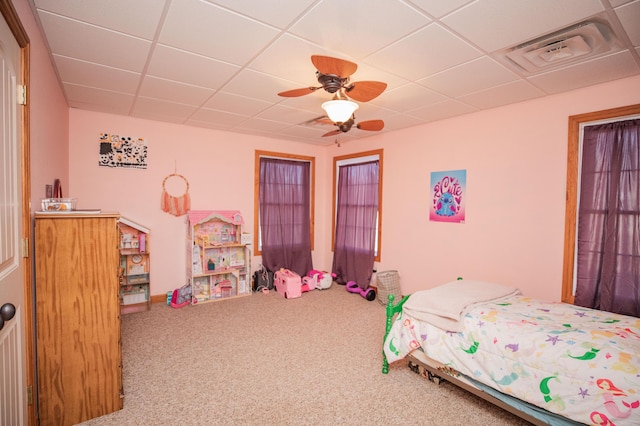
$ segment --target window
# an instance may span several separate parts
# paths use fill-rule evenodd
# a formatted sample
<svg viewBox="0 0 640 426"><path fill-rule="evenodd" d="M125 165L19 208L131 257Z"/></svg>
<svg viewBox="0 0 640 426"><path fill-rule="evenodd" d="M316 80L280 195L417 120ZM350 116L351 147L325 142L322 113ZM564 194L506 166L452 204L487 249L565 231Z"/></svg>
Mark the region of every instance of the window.
<svg viewBox="0 0 640 426"><path fill-rule="evenodd" d="M282 160L292 162L299 162L301 166L306 165L309 171L309 177L307 181L309 185L308 192L310 196L308 203L309 234L312 251L314 247L314 213L315 163L315 158L311 157L263 151L255 151L255 176L254 199L254 239L255 255L262 255L262 247L260 215L260 190L261 186L267 182L261 182L261 167L263 164L260 159L269 159ZM304 222L299 215L303 210L304 206L299 199L287 203L296 212L294 221L288 224L292 227L301 226ZM283 179L288 180L294 185L297 178L292 174L287 176L283 176ZM293 238L300 238L299 234ZM271 201L267 200L267 204Z"/></svg>
<svg viewBox="0 0 640 426"><path fill-rule="evenodd" d="M565 240L562 291L562 302L574 303L575 279L577 269L576 258L576 244L578 240L577 229L577 218L578 204L580 197L580 157L582 125L607 120L611 121L615 118L622 120L634 115L640 114L640 104L569 117L569 130L567 176L567 201L565 221Z"/></svg>
<svg viewBox="0 0 640 426"><path fill-rule="evenodd" d="M338 196L337 190L339 171L341 166L345 165L366 163L372 161L379 161L378 200L378 207L376 224L375 254L375 261L380 261L381 257L381 240L382 196L383 164L383 149L375 150L349 155L334 157L333 176L333 197L332 248L335 247L336 223Z"/></svg>

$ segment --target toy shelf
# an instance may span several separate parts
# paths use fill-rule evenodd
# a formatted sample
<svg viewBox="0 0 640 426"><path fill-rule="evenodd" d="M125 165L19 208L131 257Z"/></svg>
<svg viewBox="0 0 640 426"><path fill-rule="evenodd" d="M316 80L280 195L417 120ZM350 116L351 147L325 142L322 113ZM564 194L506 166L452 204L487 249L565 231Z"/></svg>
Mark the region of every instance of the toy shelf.
<svg viewBox="0 0 640 426"><path fill-rule="evenodd" d="M120 289L119 294L121 310L123 314L150 310L150 274L149 229L124 217L120 217L118 221L120 262L119 273Z"/></svg>

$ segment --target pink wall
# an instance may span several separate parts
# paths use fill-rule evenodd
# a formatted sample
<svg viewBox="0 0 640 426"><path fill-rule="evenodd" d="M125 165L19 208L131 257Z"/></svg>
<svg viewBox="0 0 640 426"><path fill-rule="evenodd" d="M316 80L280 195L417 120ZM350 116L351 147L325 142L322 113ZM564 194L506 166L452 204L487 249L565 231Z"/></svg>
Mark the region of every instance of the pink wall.
<svg viewBox="0 0 640 426"><path fill-rule="evenodd" d="M563 257L568 116L633 104L640 103L640 76L571 92L468 115L378 136L330 150L330 156L376 148L384 148L384 163L382 260L377 270L396 269L400 272L402 289L406 293L455 279L458 275L471 279L493 281L515 285L528 295L550 300L560 301ZM430 172L467 169L467 211L465 224L430 222L428 216Z"/></svg>
<svg viewBox="0 0 640 426"><path fill-rule="evenodd" d="M40 200L45 197L45 184L52 184L55 178L61 179L65 197L68 188L69 156L68 146L69 132L69 110L53 68L48 52L27 0L13 0L14 6L27 33L30 40L30 85L29 89L30 131L31 177L31 199L32 211L40 210Z"/></svg>
<svg viewBox="0 0 640 426"><path fill-rule="evenodd" d="M189 180L193 209L240 209L251 233L253 224L254 151L258 149L315 156L317 164L314 268L330 269L332 259L331 246L332 157L379 148L384 148L384 166L382 259L377 270L398 269L404 293L426 288L463 276L472 279L495 281L518 286L528 295L550 300L560 300L564 228L567 133L567 116L640 102L640 77L636 77L399 131L382 134L359 141L343 143L341 148L316 146L77 110L70 112L70 193L79 199L79 207L116 211L152 229L152 294L160 294L184 284L185 255L184 250L185 220L162 212L159 206L163 178L176 169ZM467 219L465 224L435 223L428 220L430 172L467 169ZM149 166L148 170L98 168L98 134L104 131L146 139L149 146ZM255 258L252 265L257 266L260 260Z"/></svg>
<svg viewBox="0 0 640 426"><path fill-rule="evenodd" d="M185 284L185 248L186 216L176 217L162 211L160 207L163 179L175 171L188 179L192 210L240 210L245 220L244 232L253 232L254 154L256 149L316 157L316 166L322 170L321 176L331 175L326 166L325 149L317 146L276 140L113 115L72 109L70 113L70 194L78 199L78 208L99 208L105 211L114 211L151 229L150 239L152 294L162 294ZM148 147L148 169L98 167L98 139L101 132L146 139ZM322 248L314 252L314 264L330 269L332 258L326 259L327 239L318 238L315 246ZM176 196L184 189L172 179ZM320 190L315 196L324 201L328 196ZM259 265L260 258L253 260L254 269Z"/></svg>
<svg viewBox="0 0 640 426"><path fill-rule="evenodd" d="M38 210L45 184L61 177L66 195L79 198L79 208L100 208L106 211L116 211L152 229L152 294L162 294L184 284L185 221L162 212L159 206L163 178L175 170L189 179L193 209L240 209L245 217L246 230L253 231L254 150L258 149L316 156L316 216L314 268L329 269L332 261L331 240L332 157L383 147L384 163L382 260L377 270L398 269L404 294L460 277L514 284L529 295L551 300L560 300L564 221L567 132L567 116L640 102L640 76L394 132L326 148L316 146L78 110L67 109L27 0L13 1L31 40L31 168L33 210ZM430 172L467 169L467 219L465 224L434 223L428 220ZM98 168L98 136L101 131L147 139L149 147L149 168L145 170ZM260 258L254 258L252 264L258 266Z"/></svg>

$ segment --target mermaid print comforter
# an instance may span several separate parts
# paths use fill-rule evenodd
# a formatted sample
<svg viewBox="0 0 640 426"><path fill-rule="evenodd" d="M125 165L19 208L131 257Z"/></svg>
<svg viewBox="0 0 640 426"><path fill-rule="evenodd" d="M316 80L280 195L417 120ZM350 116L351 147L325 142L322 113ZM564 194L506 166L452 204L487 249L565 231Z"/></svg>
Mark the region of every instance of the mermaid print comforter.
<svg viewBox="0 0 640 426"><path fill-rule="evenodd" d="M502 301L485 303L475 306L464 315L462 332L445 331L426 322L417 320L403 311L398 315L383 345L389 363L401 359L414 350L421 348L427 356L502 392L578 422L599 425L640 425L640 319L559 303L545 303L519 295Z"/></svg>

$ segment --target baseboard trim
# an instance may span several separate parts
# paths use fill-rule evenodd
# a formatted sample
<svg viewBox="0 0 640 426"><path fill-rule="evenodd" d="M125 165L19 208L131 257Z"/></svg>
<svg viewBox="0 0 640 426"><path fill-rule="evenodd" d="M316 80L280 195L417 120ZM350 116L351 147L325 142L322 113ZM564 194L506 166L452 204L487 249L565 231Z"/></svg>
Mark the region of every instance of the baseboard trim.
<svg viewBox="0 0 640 426"><path fill-rule="evenodd" d="M151 302L152 304L159 303L167 304L167 294L162 294L158 295L152 295L151 298Z"/></svg>

